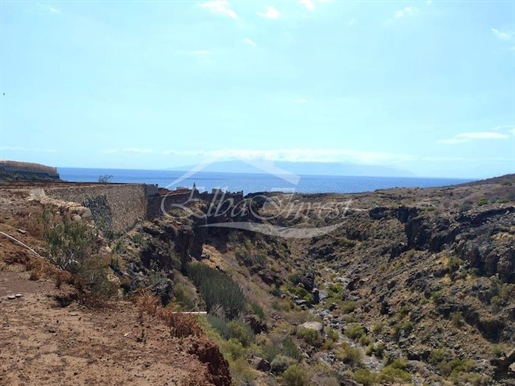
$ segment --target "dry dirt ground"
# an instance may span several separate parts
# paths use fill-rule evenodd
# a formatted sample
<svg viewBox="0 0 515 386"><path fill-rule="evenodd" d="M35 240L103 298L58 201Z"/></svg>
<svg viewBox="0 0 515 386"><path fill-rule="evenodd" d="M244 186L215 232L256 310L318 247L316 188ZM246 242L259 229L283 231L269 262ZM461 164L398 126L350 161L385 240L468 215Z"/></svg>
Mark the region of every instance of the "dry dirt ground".
<svg viewBox="0 0 515 386"><path fill-rule="evenodd" d="M4 235L11 235L41 254L43 245L41 234L36 221L41 208L38 204L27 202L28 191L0 187L0 233L0 264L0 385L208 385L208 367L195 356L187 353L193 342L188 339L171 338L168 327L145 314L141 320L136 304L126 301L112 301L107 308L92 311L73 300L74 289L63 285L58 290L54 281L43 274L30 278L30 272L39 266L41 258ZM17 294L22 296L12 299L8 298ZM61 302L55 299L67 300Z"/></svg>

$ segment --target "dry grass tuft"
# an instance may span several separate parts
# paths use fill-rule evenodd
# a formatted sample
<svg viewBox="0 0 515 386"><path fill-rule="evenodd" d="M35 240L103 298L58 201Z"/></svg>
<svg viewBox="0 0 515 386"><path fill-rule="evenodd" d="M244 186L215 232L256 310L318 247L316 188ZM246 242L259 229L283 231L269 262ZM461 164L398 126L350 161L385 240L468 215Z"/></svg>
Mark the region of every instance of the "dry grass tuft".
<svg viewBox="0 0 515 386"><path fill-rule="evenodd" d="M159 318L165 322L169 329L172 337L181 338L192 336L200 336L202 331L198 325L196 320L194 316L190 314L185 314L181 313L173 312L167 309L163 308L159 309L157 314Z"/></svg>
<svg viewBox="0 0 515 386"><path fill-rule="evenodd" d="M202 331L193 315L173 311L169 309L161 307L157 298L148 293L142 293L136 298L136 302L139 312L138 321L143 324L143 317L145 314L151 317L154 317L163 321L170 331L170 336L177 338L182 338L190 336L198 336L202 335Z"/></svg>

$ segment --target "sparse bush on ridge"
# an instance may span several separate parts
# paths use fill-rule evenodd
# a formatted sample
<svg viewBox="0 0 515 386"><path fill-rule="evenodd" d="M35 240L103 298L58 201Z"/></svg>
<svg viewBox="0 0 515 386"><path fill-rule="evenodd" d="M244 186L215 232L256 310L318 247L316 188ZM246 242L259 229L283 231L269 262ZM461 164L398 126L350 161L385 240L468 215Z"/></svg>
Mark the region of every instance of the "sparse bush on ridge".
<svg viewBox="0 0 515 386"><path fill-rule="evenodd" d="M100 248L98 241L98 231L82 221L74 221L65 216L60 216L45 210L42 214L42 219L48 259L54 264L63 270L70 272L73 276L73 281L78 290L83 294L91 305L97 304L97 300L112 296L115 291L114 285L110 282L107 275L109 263L103 261L98 255Z"/></svg>

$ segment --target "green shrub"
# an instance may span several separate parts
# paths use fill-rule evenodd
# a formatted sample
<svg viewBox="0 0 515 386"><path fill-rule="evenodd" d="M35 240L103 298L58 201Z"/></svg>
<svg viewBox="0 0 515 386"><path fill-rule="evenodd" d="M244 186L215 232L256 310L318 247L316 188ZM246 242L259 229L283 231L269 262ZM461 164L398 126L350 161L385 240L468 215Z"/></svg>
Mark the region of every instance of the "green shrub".
<svg viewBox="0 0 515 386"><path fill-rule="evenodd" d="M482 198L478 200L477 203L478 206L482 206L488 204L488 199L486 198Z"/></svg>
<svg viewBox="0 0 515 386"><path fill-rule="evenodd" d="M231 377L234 385L243 385L254 386L256 385L255 381L257 377L256 371L251 368L246 359L242 357L235 360L229 360L230 372Z"/></svg>
<svg viewBox="0 0 515 386"><path fill-rule="evenodd" d="M296 285L300 283L302 276L302 274L297 272L289 276L289 278L288 278L291 283L296 286Z"/></svg>
<svg viewBox="0 0 515 386"><path fill-rule="evenodd" d="M464 262L459 258L454 256L450 258L448 264L448 268L451 273L458 271L460 267Z"/></svg>
<svg viewBox="0 0 515 386"><path fill-rule="evenodd" d="M253 314L257 316L262 320L266 319L266 316L264 310L259 304L252 302L250 303L249 304L250 308Z"/></svg>
<svg viewBox="0 0 515 386"><path fill-rule="evenodd" d="M366 369L359 369L354 372L354 378L356 382L365 386L369 386L373 385L377 383L377 374L371 372L370 370Z"/></svg>
<svg viewBox="0 0 515 386"><path fill-rule="evenodd" d="M269 345L262 347L262 356L271 363L278 355L286 356L293 359L298 362L302 358L302 353L299 349L291 339L290 337L286 337L280 344L273 345Z"/></svg>
<svg viewBox="0 0 515 386"><path fill-rule="evenodd" d="M370 337L366 335L362 335L360 339L359 338L359 343L363 346L367 346L372 345L374 341L373 338Z"/></svg>
<svg viewBox="0 0 515 386"><path fill-rule="evenodd" d="M331 328L327 328L326 330L327 338L332 340L334 341L338 341L339 339L339 335L337 331Z"/></svg>
<svg viewBox="0 0 515 386"><path fill-rule="evenodd" d="M379 383L383 384L388 383L392 383L401 381L402 382L411 382L412 379L409 373L402 369L396 368L390 365L385 367L381 370L377 379Z"/></svg>
<svg viewBox="0 0 515 386"><path fill-rule="evenodd" d="M436 304L443 294L443 290L436 290L438 291L434 291L431 295L431 300Z"/></svg>
<svg viewBox="0 0 515 386"><path fill-rule="evenodd" d="M448 350L444 349L432 349L430 353L429 359L429 363L433 365L437 365L441 362L450 360L452 357L451 353Z"/></svg>
<svg viewBox="0 0 515 386"><path fill-rule="evenodd" d="M322 344L323 343L323 339L319 332L315 330L301 327L300 326L297 330L297 336L302 339L308 344L315 347L319 348Z"/></svg>
<svg viewBox="0 0 515 386"><path fill-rule="evenodd" d="M359 365L362 359L362 355L360 350L352 347L345 343L342 344L334 350L337 359L345 363L355 365Z"/></svg>
<svg viewBox="0 0 515 386"><path fill-rule="evenodd" d="M173 288L174 288L174 291L173 291L176 302L180 304L184 309L188 310L192 310L195 308L195 304L192 298L184 284L180 283L176 283Z"/></svg>
<svg viewBox="0 0 515 386"><path fill-rule="evenodd" d="M60 268L75 274L81 269L81 265L95 254L99 252L99 244L97 243L98 231L90 227L86 223L79 221L73 221L66 217L59 219L52 213L45 211L43 214L44 237L46 242L46 250L49 260Z"/></svg>
<svg viewBox="0 0 515 386"><path fill-rule="evenodd" d="M206 317L206 319L211 326L219 333L221 337L227 340L230 337L228 325L229 321L227 319L213 315L209 314Z"/></svg>
<svg viewBox="0 0 515 386"><path fill-rule="evenodd" d="M206 304L207 311L209 312L218 306L222 307L227 318L232 319L245 311L246 307L246 299L241 289L238 284L225 274L213 269L202 263L188 263L187 268L187 273L199 291Z"/></svg>
<svg viewBox="0 0 515 386"><path fill-rule="evenodd" d="M252 330L249 326L233 320L228 323L227 325L229 336L230 338L238 340L244 347L248 347L252 343L254 342L255 338L254 332Z"/></svg>
<svg viewBox="0 0 515 386"><path fill-rule="evenodd" d="M292 358L281 355L278 355L272 360L271 365L271 369L272 373L277 374L281 374L286 371L286 369L290 367L291 365L295 364L295 362Z"/></svg>
<svg viewBox="0 0 515 386"><path fill-rule="evenodd" d="M373 352L377 357L382 358L384 354L385 348L385 347L384 343L380 342L377 342L373 347Z"/></svg>
<svg viewBox="0 0 515 386"><path fill-rule="evenodd" d="M405 305L401 307L397 314L397 319L400 320L404 319L409 313L410 312L410 308L407 306Z"/></svg>
<svg viewBox="0 0 515 386"><path fill-rule="evenodd" d="M247 347L255 341L255 335L250 326L234 320L232 321L214 315L208 314L206 318L209 323L220 335L220 336L226 340L234 339L242 344L242 346Z"/></svg>
<svg viewBox="0 0 515 386"><path fill-rule="evenodd" d="M356 323L357 324L352 324L347 327L344 332L347 337L356 341L360 339L361 337L366 335L365 331L361 325Z"/></svg>
<svg viewBox="0 0 515 386"><path fill-rule="evenodd" d="M397 339L404 335L405 336L409 335L413 329L413 322L409 321L410 320L405 320L394 324L392 332L393 332L393 336Z"/></svg>
<svg viewBox="0 0 515 386"><path fill-rule="evenodd" d="M296 286L296 287L291 288L291 292L296 296L301 299L305 300L306 302L310 304L311 303L313 299L311 294L304 288Z"/></svg>
<svg viewBox="0 0 515 386"><path fill-rule="evenodd" d="M473 208L472 207L473 203L471 201L467 200L460 205L459 210L460 212L464 212L468 211Z"/></svg>
<svg viewBox="0 0 515 386"><path fill-rule="evenodd" d="M454 378L463 373L467 373L474 369L475 365L475 361L455 358L449 361L443 361L438 364L438 368L443 376L450 376Z"/></svg>
<svg viewBox="0 0 515 386"><path fill-rule="evenodd" d="M310 385L310 378L308 373L300 368L299 366L294 364L289 366L283 374L282 378L284 385L289 386L306 386Z"/></svg>
<svg viewBox="0 0 515 386"><path fill-rule="evenodd" d="M398 358L394 360L389 366L393 368L402 370L406 370L407 366L407 361L403 358Z"/></svg>
<svg viewBox="0 0 515 386"><path fill-rule="evenodd" d="M464 319L463 314L462 316L461 312L454 312L452 313L451 314L451 321L454 326L459 328L460 327L463 325Z"/></svg>
<svg viewBox="0 0 515 386"><path fill-rule="evenodd" d="M384 327L383 322L379 321L375 321L372 327L372 331L377 334L381 332L383 328Z"/></svg>
<svg viewBox="0 0 515 386"><path fill-rule="evenodd" d="M455 358L452 353L448 350L444 349L435 349L431 351L429 358L429 363L437 367L440 372L443 376L450 376L454 378L463 373L470 372L475 366L475 361L470 360Z"/></svg>
<svg viewBox="0 0 515 386"><path fill-rule="evenodd" d="M280 297L282 296L282 292L279 286L277 285L273 287L272 287L269 292L272 296L276 297Z"/></svg>
<svg viewBox="0 0 515 386"><path fill-rule="evenodd" d="M225 356L229 356L229 359L234 361L235 360L242 358L245 354L245 350L242 344L237 340L233 338L232 338L222 344L222 348L224 355Z"/></svg>
<svg viewBox="0 0 515 386"><path fill-rule="evenodd" d="M342 286L337 284L331 283L328 288L328 293L329 297L338 298L341 296L343 289L343 287Z"/></svg>
<svg viewBox="0 0 515 386"><path fill-rule="evenodd" d="M503 354L503 347L500 345L497 344L492 347L492 355L496 358L500 358Z"/></svg>
<svg viewBox="0 0 515 386"><path fill-rule="evenodd" d="M60 268L69 272L74 276L76 286L81 292L88 291L95 298L107 298L113 295L117 289L108 279L108 263L103 261L98 255L100 248L98 241L98 231L82 221L74 221L65 216L61 218L49 211L45 210L42 215L42 219L46 244L46 252L49 260Z"/></svg>
<svg viewBox="0 0 515 386"><path fill-rule="evenodd" d="M301 357L302 357L302 353L295 343L292 341L290 337L288 337L283 340L281 353L282 353L287 356L296 360L296 361L300 361Z"/></svg>
<svg viewBox="0 0 515 386"><path fill-rule="evenodd" d="M344 314L348 314L354 311L356 307L356 302L351 300L346 300L348 301L344 301L341 306L341 313Z"/></svg>

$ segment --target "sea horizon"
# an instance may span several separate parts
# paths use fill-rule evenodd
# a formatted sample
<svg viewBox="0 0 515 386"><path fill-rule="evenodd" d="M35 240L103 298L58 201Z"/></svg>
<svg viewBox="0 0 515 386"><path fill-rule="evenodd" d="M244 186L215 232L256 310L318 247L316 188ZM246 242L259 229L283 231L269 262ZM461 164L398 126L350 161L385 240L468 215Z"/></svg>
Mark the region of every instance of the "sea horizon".
<svg viewBox="0 0 515 386"><path fill-rule="evenodd" d="M285 179L280 176L262 173L248 173L201 171L184 178L186 171L177 170L118 169L110 168L81 168L57 167L61 180L71 182L98 182L100 177L108 177L108 181L114 183L141 183L157 185L162 188L173 190L177 188L192 188L194 184L199 191L210 191L215 188L233 192L242 191L246 194L260 192L280 191L302 193L354 193L374 191L379 189L398 188L420 188L448 186L475 181L476 179L443 178L427 177L398 177L339 175L295 175L296 180Z"/></svg>

